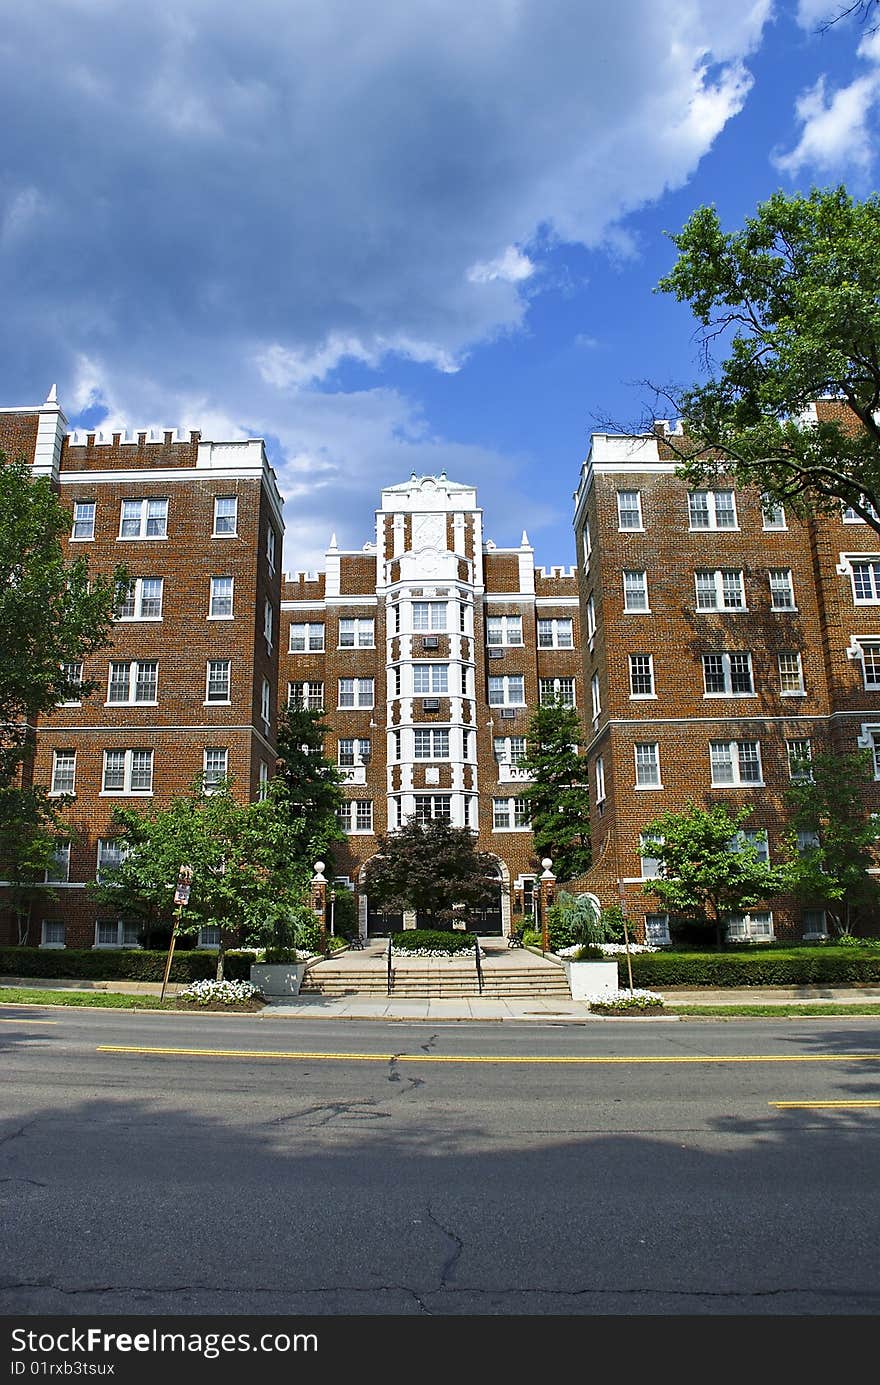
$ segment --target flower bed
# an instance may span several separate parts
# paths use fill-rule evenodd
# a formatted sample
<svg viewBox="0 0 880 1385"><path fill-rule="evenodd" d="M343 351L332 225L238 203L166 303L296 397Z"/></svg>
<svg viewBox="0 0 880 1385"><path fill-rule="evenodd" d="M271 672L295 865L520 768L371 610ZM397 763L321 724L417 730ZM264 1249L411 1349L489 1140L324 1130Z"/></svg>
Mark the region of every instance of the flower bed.
<svg viewBox="0 0 880 1385"><path fill-rule="evenodd" d="M222 1010L257 1011L263 1008L264 1000L261 992L248 981L232 981L202 980L193 983L177 994L174 1003L203 1009Z"/></svg>
<svg viewBox="0 0 880 1385"><path fill-rule="evenodd" d="M647 1014L663 1011L665 1002L662 996L649 990L635 989L631 992L627 990L620 990L614 995L603 995L588 999L591 1012L610 1014Z"/></svg>

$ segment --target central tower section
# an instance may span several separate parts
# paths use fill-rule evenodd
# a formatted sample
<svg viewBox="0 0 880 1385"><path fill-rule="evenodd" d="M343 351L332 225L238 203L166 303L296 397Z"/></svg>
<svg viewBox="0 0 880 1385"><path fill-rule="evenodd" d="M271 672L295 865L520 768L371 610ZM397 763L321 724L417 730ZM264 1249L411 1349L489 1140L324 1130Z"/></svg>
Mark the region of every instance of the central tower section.
<svg viewBox="0 0 880 1385"><path fill-rule="evenodd" d="M420 477L384 490L376 519L377 597L385 634L388 826L392 830L413 817L420 822L442 819L460 827L478 828L476 650L475 631L484 588L482 550L482 516L474 488L448 481L443 475Z"/></svg>

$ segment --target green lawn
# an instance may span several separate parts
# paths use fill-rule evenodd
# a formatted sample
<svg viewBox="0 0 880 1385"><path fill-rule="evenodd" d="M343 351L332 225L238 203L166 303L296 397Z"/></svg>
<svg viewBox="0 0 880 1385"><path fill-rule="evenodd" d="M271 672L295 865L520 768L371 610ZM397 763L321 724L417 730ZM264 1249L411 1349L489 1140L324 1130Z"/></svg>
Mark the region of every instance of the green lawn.
<svg viewBox="0 0 880 1385"><path fill-rule="evenodd" d="M201 1006L180 1004L172 997L163 1001L153 995L134 995L105 992L84 992L44 990L28 987L0 987L0 1004L43 1006L72 1006L88 1008L109 1008L125 1010L151 1010L174 1011L181 1013L258 1013L258 1011L238 1011L235 1006L225 1006L218 1010Z"/></svg>

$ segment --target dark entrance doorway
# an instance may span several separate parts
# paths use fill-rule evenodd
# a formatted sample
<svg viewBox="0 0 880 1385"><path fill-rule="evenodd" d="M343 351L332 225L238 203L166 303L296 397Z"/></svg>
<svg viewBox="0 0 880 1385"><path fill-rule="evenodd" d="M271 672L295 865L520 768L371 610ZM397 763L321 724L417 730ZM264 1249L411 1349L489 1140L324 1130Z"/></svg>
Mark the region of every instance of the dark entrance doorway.
<svg viewBox="0 0 880 1385"><path fill-rule="evenodd" d="M378 907L374 907L368 898L367 917L367 936L372 937L386 937L392 933L403 930L403 916L399 913L387 912Z"/></svg>

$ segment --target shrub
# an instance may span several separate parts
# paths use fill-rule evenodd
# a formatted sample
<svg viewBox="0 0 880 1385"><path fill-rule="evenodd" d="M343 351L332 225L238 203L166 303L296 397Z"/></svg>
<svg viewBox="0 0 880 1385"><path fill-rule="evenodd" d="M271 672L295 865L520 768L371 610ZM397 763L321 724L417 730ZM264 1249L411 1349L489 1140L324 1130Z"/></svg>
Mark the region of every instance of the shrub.
<svg viewBox="0 0 880 1385"><path fill-rule="evenodd" d="M867 983L880 981L880 953L879 949L825 946L784 949L766 948L749 952L713 952L709 953L668 951L638 954L631 957L633 981L640 986L665 990L671 987L708 988ZM626 959L621 955L618 959L619 976L622 984L626 982Z"/></svg>
<svg viewBox="0 0 880 1385"><path fill-rule="evenodd" d="M424 929L414 929L395 933L391 937L393 950L400 952L422 952L432 955L452 955L474 949L475 936L464 932Z"/></svg>

